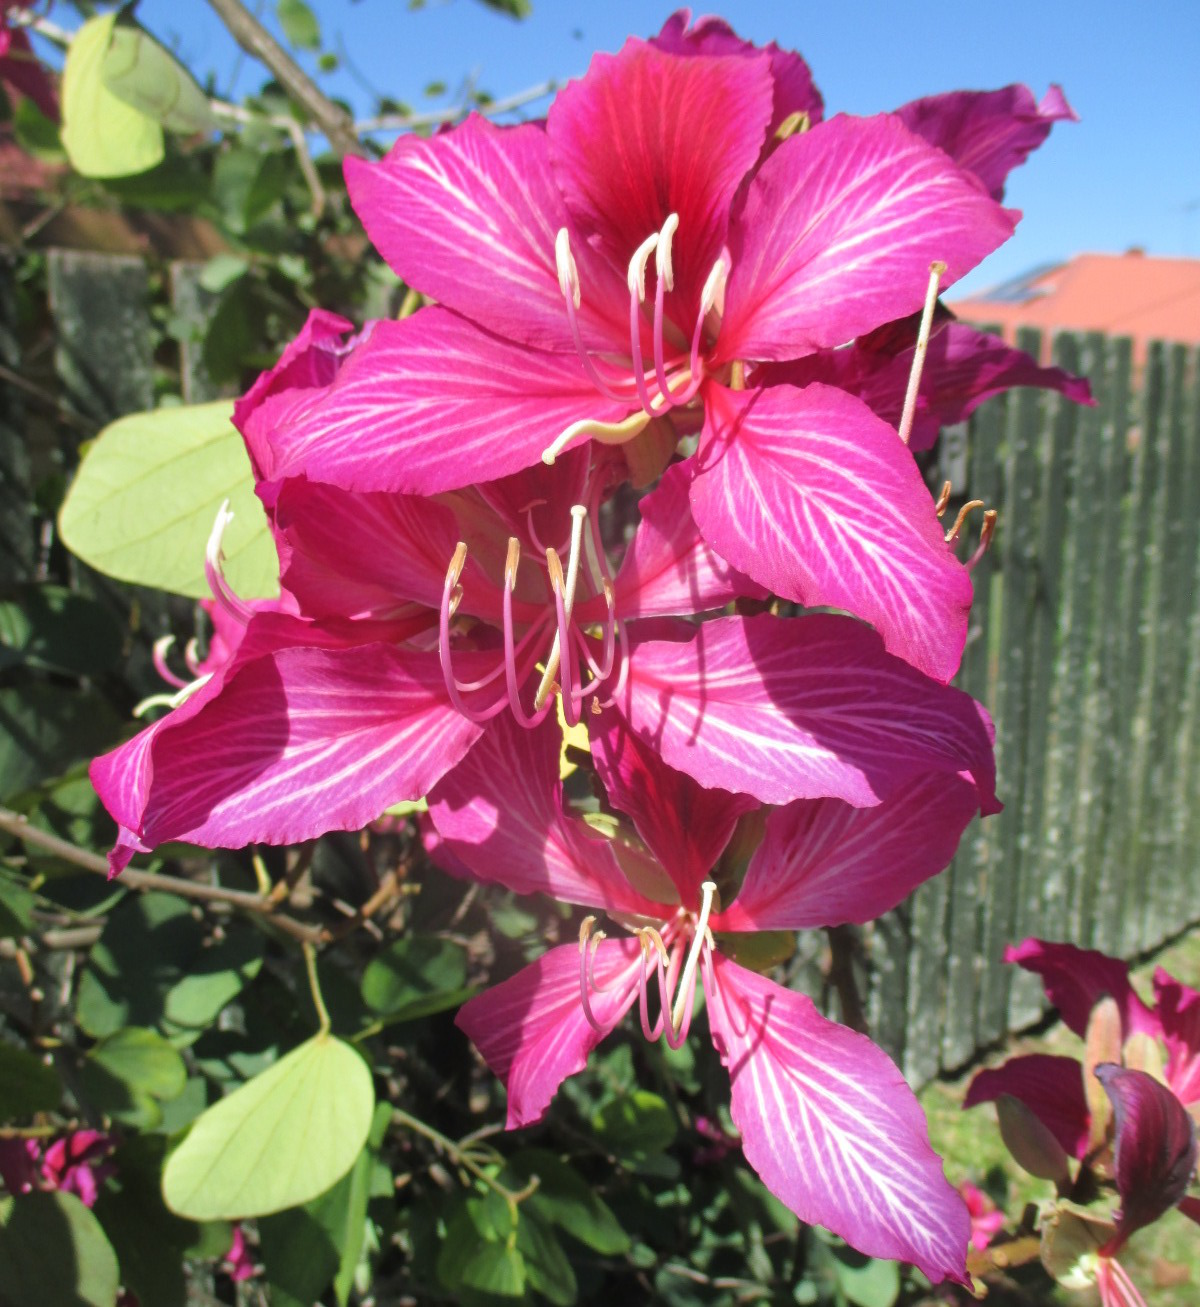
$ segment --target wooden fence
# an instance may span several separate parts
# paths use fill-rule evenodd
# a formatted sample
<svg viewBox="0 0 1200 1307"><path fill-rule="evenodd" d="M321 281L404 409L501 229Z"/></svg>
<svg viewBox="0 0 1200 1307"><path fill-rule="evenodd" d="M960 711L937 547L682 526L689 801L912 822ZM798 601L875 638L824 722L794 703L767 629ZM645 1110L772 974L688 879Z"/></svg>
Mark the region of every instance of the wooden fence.
<svg viewBox="0 0 1200 1307"><path fill-rule="evenodd" d="M1148 953L1200 918L1200 355L1182 346L1152 345L1141 377L1133 377L1129 340L1062 334L1053 341L1053 361L1090 379L1097 404L1089 410L1034 390L1017 390L984 405L965 427L943 433L935 475L1001 512L994 547L976 569L971 630L958 684L988 705L996 720L999 781L1005 812L970 827L952 867L875 928L871 940L873 1030L918 1082L967 1064L979 1050L1040 1017L1044 1002L1037 979L1000 962L1005 945L1032 935L1074 942L1130 958ZM1017 344L1037 355L1038 333L1024 333Z"/></svg>
<svg viewBox="0 0 1200 1307"><path fill-rule="evenodd" d="M975 570L976 600L959 684L989 706L997 722L1000 789L1006 811L970 828L952 868L866 933L866 957L872 1031L917 1082L967 1064L981 1048L1040 1017L1041 987L1000 961L1004 946L1032 934L1085 944L1130 957L1148 952L1200 918L1200 386L1197 355L1180 347L1152 345L1141 377L1133 377L1129 341L1060 334L1052 346L1055 363L1089 376L1098 404L1088 410L1034 390L1014 391L983 406L966 427L944 432L930 480L952 479L956 493L948 517L965 497L982 499L1001 513L994 547ZM51 250L46 277L56 338L51 382L58 397L91 426L154 403L154 311L200 326L210 305L196 283L198 264L177 264L153 281L141 259ZM24 366L5 306L13 286L0 269L0 359L8 374L0 395L0 541L12 580L34 572L32 536L23 527L39 463L53 452L69 468L80 431L61 426L31 461L18 433L46 409L42 398L20 394ZM189 401L212 397L199 351L184 330L179 372ZM1039 337L1030 333L1018 343L1037 354Z"/></svg>

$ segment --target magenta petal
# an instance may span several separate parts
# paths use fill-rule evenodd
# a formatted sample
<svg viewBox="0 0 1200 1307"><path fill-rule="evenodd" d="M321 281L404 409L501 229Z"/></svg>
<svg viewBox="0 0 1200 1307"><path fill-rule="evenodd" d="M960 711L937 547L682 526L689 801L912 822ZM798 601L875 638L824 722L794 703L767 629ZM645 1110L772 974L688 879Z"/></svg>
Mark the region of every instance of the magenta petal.
<svg viewBox="0 0 1200 1307"><path fill-rule="evenodd" d="M593 759L612 804L632 818L640 836L675 884L684 907L699 908L701 883L709 878L741 815L758 807L757 799L702 787L696 781L664 763L657 753L633 734L617 712L610 710L589 719Z"/></svg>
<svg viewBox="0 0 1200 1307"><path fill-rule="evenodd" d="M712 920L715 930L798 929L868 921L892 909L915 888L949 864L964 829L978 809L978 796L973 785L958 778L938 774L920 777L902 786L874 808L855 808L837 799L801 800L773 811L767 820L764 838L752 856L742 885L730 908Z"/></svg>
<svg viewBox="0 0 1200 1307"><path fill-rule="evenodd" d="M92 781L111 812L144 849L174 839L214 847L239 847L252 842L295 843L333 830L361 828L394 802L419 797L465 754L480 732L449 705L436 656L381 643L341 649L287 648L239 662L216 692L204 698L206 689L139 737L93 763Z"/></svg>
<svg viewBox="0 0 1200 1307"><path fill-rule="evenodd" d="M446 574L461 534L451 509L420 496L347 491L294 476L280 486L275 511L283 587L295 597L304 616L388 619L405 613L415 603L435 612L441 605ZM462 611L500 620L499 593L469 556L460 579L463 590Z"/></svg>
<svg viewBox="0 0 1200 1307"><path fill-rule="evenodd" d="M596 392L577 356L541 352L491 335L445 309L425 308L405 320L376 323L325 393L301 415L278 426L270 435L277 475L303 475L348 489L430 494L504 476L538 463L542 452L570 425L583 419L616 420L626 416L628 407L604 399Z"/></svg>
<svg viewBox="0 0 1200 1307"><path fill-rule="evenodd" d="M895 113L910 129L951 156L959 166L975 174L995 200L1003 199L1005 182L1009 172L1024 161L1046 139L1055 121L1078 120L1059 87L1053 85L1039 105L1027 86L1016 84L991 92L958 91L918 99L899 108Z"/></svg>
<svg viewBox="0 0 1200 1307"><path fill-rule="evenodd" d="M594 957L594 978L608 992L591 994L592 1013L600 1029L588 1022L581 999L579 944L569 944L553 948L509 979L470 1000L459 1012L455 1023L470 1037L493 1072L504 1081L508 1094L507 1128L513 1129L540 1121L563 1079L582 1070L592 1049L616 1026L636 998L642 951L638 941L628 937L601 941Z"/></svg>
<svg viewBox="0 0 1200 1307"><path fill-rule="evenodd" d="M271 482L277 478L276 455L270 439L276 428L298 420L335 379L353 343L346 339L353 328L349 321L323 310L313 310L298 335L286 348L278 363L258 378L248 392L235 403L232 421L244 437L257 482ZM272 500L274 494L268 490L266 498Z"/></svg>
<svg viewBox="0 0 1200 1307"><path fill-rule="evenodd" d="M56 124L60 115L57 91L53 82L33 49L26 31L3 28L0 32L0 82L6 83L34 102L43 115ZM0 13L0 24L4 16Z"/></svg>
<svg viewBox="0 0 1200 1307"><path fill-rule="evenodd" d="M542 893L564 901L612 911L659 916L663 909L631 888L622 873L608 841L589 829L584 821L564 813L559 768L561 734L553 714L528 731L505 712L493 720L474 749L429 795L429 814L449 853L481 881L500 883L521 894Z"/></svg>
<svg viewBox="0 0 1200 1307"><path fill-rule="evenodd" d="M1167 1088L1145 1071L1126 1069L1110 1062L1097 1067L1095 1073L1113 1103L1115 1126L1114 1176L1122 1204L1119 1225L1122 1238L1155 1221L1183 1198L1196 1167L1198 1150L1193 1122L1182 1102Z"/></svg>
<svg viewBox="0 0 1200 1307"><path fill-rule="evenodd" d="M947 682L959 666L973 591L969 574L947 545L929 493L911 454L893 430L853 396L825 385L734 391L712 384L706 390L706 418L691 501L699 528L725 559L780 596L813 607L838 607L869 621L881 632L888 650L935 678Z"/></svg>
<svg viewBox="0 0 1200 1307"><path fill-rule="evenodd" d="M631 39L617 55L596 54L584 78L567 84L548 111L547 127L555 176L583 240L595 245L622 281L633 252L674 213L680 219L672 250L676 290L667 300L669 317L690 331L703 286L725 243L731 203L740 183L759 155L770 115L773 89L768 57L678 57ZM590 292L584 275L583 298L586 304Z"/></svg>
<svg viewBox="0 0 1200 1307"><path fill-rule="evenodd" d="M732 1118L742 1135L744 1154L770 1190L804 1221L825 1226L868 1255L912 1262L934 1281L949 1277L966 1284L965 1257L971 1234L969 1213L960 1196L944 1178L941 1162L930 1146L924 1113L897 1068L868 1038L822 1018L808 998L715 955L708 1013L715 1043L732 1079Z"/></svg>
<svg viewBox="0 0 1200 1307"><path fill-rule="evenodd" d="M475 114L461 124L427 139L402 135L382 162L347 158L344 169L352 202L374 245L404 282L506 339L552 350L574 350L555 260L555 235L567 222L566 208L551 178L548 142L541 123L502 128ZM592 304L586 298L579 309L585 325Z"/></svg>
<svg viewBox="0 0 1200 1307"><path fill-rule="evenodd" d="M769 58L774 91L771 118L767 128L768 141L787 118L798 113L807 114L810 125L815 125L823 117L823 100L814 84L809 67L799 54L781 49L774 41L760 48L738 37L728 23L717 17L705 16L689 24L689 12L682 9L669 17L658 35L652 38L649 44L673 54L754 57L764 52Z"/></svg>
<svg viewBox="0 0 1200 1307"><path fill-rule="evenodd" d="M658 487L642 499L639 509L641 519L614 582L617 612L623 618L695 614L718 607L739 596L766 598L767 590L731 566L702 536L694 518L689 495L695 460L669 466Z"/></svg>
<svg viewBox="0 0 1200 1307"><path fill-rule="evenodd" d="M859 119L841 115L788 140L766 161L749 186L744 207L731 225L730 244L733 260L719 345L723 358L786 359L841 344L884 323L916 311L924 301L932 261L941 260L948 266L941 285L950 285L1011 235L1014 221L970 177L890 115Z"/></svg>
<svg viewBox="0 0 1200 1307"><path fill-rule="evenodd" d="M706 622L688 641L645 641L631 653L623 711L635 731L657 749L667 763L708 787L751 793L764 802L782 805L797 798L839 797L856 806L872 806L914 777L930 772L968 775L974 780L983 813L996 811L991 723L982 707L961 691L935 683L884 650L877 634L852 619L828 614L785 620L766 615L754 618L721 618Z"/></svg>
<svg viewBox="0 0 1200 1307"><path fill-rule="evenodd" d="M1168 1085L1184 1104L1200 1103L1200 993L1176 980L1159 967L1154 976L1157 1015L1161 1025L1161 1034L1168 1051L1166 1073Z"/></svg>
<svg viewBox="0 0 1200 1307"><path fill-rule="evenodd" d="M1136 994L1129 981L1127 963L1094 950L1082 949L1068 943L1057 943L1031 938L1006 949L1004 959L1042 977L1046 995L1068 1027L1084 1038L1092 1009L1102 997L1109 996L1117 1002L1122 1017L1123 1039L1139 1031L1158 1037L1162 1031L1157 1017Z"/></svg>
<svg viewBox="0 0 1200 1307"><path fill-rule="evenodd" d="M1046 1126L1068 1154L1077 1158L1085 1157L1090 1145L1090 1116L1084 1090L1082 1064L1076 1059L1056 1055L1034 1054L1010 1059L998 1068L983 1070L973 1077L963 1103L964 1110L1007 1094L1019 1100Z"/></svg>

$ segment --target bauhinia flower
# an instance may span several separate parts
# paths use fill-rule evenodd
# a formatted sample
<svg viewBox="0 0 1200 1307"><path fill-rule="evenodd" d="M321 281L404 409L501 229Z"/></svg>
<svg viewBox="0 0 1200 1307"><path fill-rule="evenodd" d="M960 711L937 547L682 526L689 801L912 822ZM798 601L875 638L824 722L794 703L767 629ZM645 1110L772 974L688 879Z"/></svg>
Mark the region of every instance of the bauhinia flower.
<svg viewBox="0 0 1200 1307"><path fill-rule="evenodd" d="M831 350L922 307L934 262L949 285L1009 236L1014 220L982 184L979 140L964 138L965 167L920 134L946 125L932 113L914 131L897 115L822 120L822 103L800 56L744 44L723 24L704 21L692 30L677 15L655 41L630 40L618 55L597 55L587 75L560 93L544 122L500 128L478 117L430 139L403 138L379 164L347 161L351 197L375 244L405 281L438 301L404 321L381 323L321 401L284 418L267 437L280 476L304 466L308 476L352 489L431 494L515 471L588 440L626 444L639 467L686 435L700 437L688 494L701 532L726 560L777 595L803 604L841 607L875 624L890 651L944 681L958 666L971 596L970 577L948 549L915 463L894 428L837 385L772 383L755 368ZM1004 173L1031 145L1005 136L1024 107L995 105L979 114L981 141L996 146L992 169Z"/></svg>
<svg viewBox="0 0 1200 1307"><path fill-rule="evenodd" d="M315 314L306 332L243 403L240 416L282 560L279 611L251 610L230 593L218 568L219 543L210 544L209 582L242 631L232 656L189 690L173 712L92 766L92 781L121 828L111 860L113 871L166 839L223 847L304 840L333 829L358 829L396 802L422 797L502 713L532 728L551 710L556 694L570 723L594 703L614 701L634 730L703 784L743 790L768 803L831 794L862 806L876 804L903 775L932 770L976 775L986 804L994 807L990 721L968 696L932 681L883 650L875 633L849 618L722 617L664 628L660 619L703 614L761 589L726 564L700 536L688 507L689 464L672 465L641 504L642 520L617 568L610 568L597 522L610 482L612 453L580 449L547 466L433 498L342 490L297 476L279 479L261 433L285 411L298 411L335 385L360 345L343 348L341 320Z"/></svg>
<svg viewBox="0 0 1200 1307"><path fill-rule="evenodd" d="M581 1069L592 1050L634 1006L644 1035L677 1046L689 1035L703 989L709 1030L732 1079L732 1114L747 1159L770 1189L804 1220L826 1225L868 1254L913 1261L933 1278L962 1278L971 1225L964 1204L945 1178L929 1143L922 1111L894 1065L866 1037L821 1017L810 1000L734 961L745 934L867 920L890 908L948 861L981 796L969 779L929 773L906 777L881 804L857 809L835 799L795 802L768 812L743 795L705 788L667 765L610 710L588 719L595 769L627 833L606 841L564 806L558 778L559 733L549 721L532 733L500 725L429 796L436 854L453 871L604 912L626 932L612 939L587 916L577 944L562 945L464 1006L457 1020L507 1087L509 1128L539 1121L562 1080ZM748 859L722 860L736 829L739 846L753 847Z"/></svg>
<svg viewBox="0 0 1200 1307"><path fill-rule="evenodd" d="M1094 951L1030 939L1008 952L1007 959L1043 976L1046 990L1068 1026L1087 1040L1083 1059L1035 1054L1016 1058L974 1077L963 1106L997 1100L1006 1141L1021 1165L1056 1184L1059 1200L1042 1210L1043 1261L1056 1279L1070 1288L1096 1284L1106 1307L1137 1307L1144 1301L1116 1257L1134 1233L1176 1208L1200 1223L1200 1199L1186 1192L1196 1175L1198 1152L1194 1120L1200 1113L1200 995L1160 970L1155 975L1156 1006L1148 1007L1130 984L1127 964ZM1069 1162L1072 1156L1080 1161L1073 1174Z"/></svg>

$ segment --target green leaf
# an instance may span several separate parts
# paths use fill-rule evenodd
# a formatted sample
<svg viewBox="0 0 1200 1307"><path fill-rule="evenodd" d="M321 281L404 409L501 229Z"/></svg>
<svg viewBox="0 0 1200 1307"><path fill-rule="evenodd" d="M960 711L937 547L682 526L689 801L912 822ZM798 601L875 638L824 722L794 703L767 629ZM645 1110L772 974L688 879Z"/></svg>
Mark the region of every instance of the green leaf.
<svg viewBox="0 0 1200 1307"><path fill-rule="evenodd" d="M570 1307L576 1300L578 1289L575 1275L568 1259L553 1231L530 1213L523 1203L517 1234L517 1248L522 1255L530 1286L558 1307Z"/></svg>
<svg viewBox="0 0 1200 1307"><path fill-rule="evenodd" d="M607 1256L621 1256L629 1250L631 1240L611 1210L597 1194L594 1188L583 1180L574 1169L547 1149L525 1149L511 1159L510 1168L517 1175L512 1187L523 1188L535 1174L539 1181L538 1187L522 1207L527 1207L542 1220L551 1222L599 1254Z"/></svg>
<svg viewBox="0 0 1200 1307"><path fill-rule="evenodd" d="M104 573L124 580L199 598L210 595L204 572L205 548L221 503L228 498L234 517L223 539L227 576L233 588L246 599L270 597L278 593L278 564L262 507L254 495L252 473L242 439L230 422L231 401L219 401L201 405L166 408L123 418L105 428L91 445L61 510L59 526L63 540L79 557Z"/></svg>
<svg viewBox="0 0 1200 1307"><path fill-rule="evenodd" d="M897 1262L868 1258L848 1248L835 1250L833 1260L838 1285L847 1300L856 1307L892 1307L900 1295L900 1272Z"/></svg>
<svg viewBox="0 0 1200 1307"><path fill-rule="evenodd" d="M116 1256L97 1218L75 1195L60 1191L25 1194L0 1206L0 1283L6 1307L114 1307L119 1285L119 1270Z"/></svg>
<svg viewBox="0 0 1200 1307"><path fill-rule="evenodd" d="M65 587L47 584L22 588L19 600L0 603L0 668L17 665L81 676L98 674L113 667L121 656L122 635L110 612L98 601L74 593Z"/></svg>
<svg viewBox="0 0 1200 1307"><path fill-rule="evenodd" d="M673 1141L677 1132L677 1122L671 1109L663 1097L646 1090L636 1089L631 1093L617 1098L601 1107L594 1116L592 1123L604 1146L620 1157L642 1158L663 1152Z"/></svg>
<svg viewBox="0 0 1200 1307"><path fill-rule="evenodd" d="M116 23L115 12L89 19L75 34L68 49L62 79L62 142L73 166L82 176L96 178L118 177L143 172L157 165L164 156L163 132L160 124L110 91L104 82L104 65Z"/></svg>
<svg viewBox="0 0 1200 1307"><path fill-rule="evenodd" d="M529 17L532 12L532 5L530 0L479 0L485 7L516 19L523 19Z"/></svg>
<svg viewBox="0 0 1200 1307"><path fill-rule="evenodd" d="M330 1283L339 1265L339 1253L329 1234L307 1208L295 1208L261 1218L258 1222L260 1249L270 1293L271 1307L311 1307Z"/></svg>
<svg viewBox="0 0 1200 1307"><path fill-rule="evenodd" d="M101 66L101 75L105 88L120 100L172 132L191 134L212 130L214 119L207 97L190 73L155 39L133 22L121 21L113 30Z"/></svg>
<svg viewBox="0 0 1200 1307"><path fill-rule="evenodd" d="M127 1027L101 1040L88 1054L80 1070L81 1086L95 1107L116 1121L151 1129L162 1119L158 1101L172 1100L183 1091L187 1078L186 1066L177 1050L160 1035L150 1029Z"/></svg>
<svg viewBox="0 0 1200 1307"><path fill-rule="evenodd" d="M4 800L64 771L72 762L95 755L111 745L120 733L122 723L105 700L92 690L74 690L42 682L0 690L0 799Z"/></svg>
<svg viewBox="0 0 1200 1307"><path fill-rule="evenodd" d="M392 1019L412 1019L447 1009L464 1001L464 986L467 968L466 952L450 941L428 936L405 936L369 962L363 976L362 987L363 1000L371 1009Z"/></svg>
<svg viewBox="0 0 1200 1307"><path fill-rule="evenodd" d="M169 1209L196 1220L229 1219L266 1215L307 1202L332 1186L350 1169L366 1141L375 1104L371 1072L352 1046L320 1033L199 1116L188 1135L168 1159L163 1176L163 1193Z"/></svg>
<svg viewBox="0 0 1200 1307"><path fill-rule="evenodd" d="M30 1052L0 1041L0 1122L17 1122L28 1118L36 1112L53 1110L59 1103L62 1092L57 1072Z"/></svg>
<svg viewBox="0 0 1200 1307"><path fill-rule="evenodd" d="M281 26L288 41L297 48L313 50L319 49L321 42L321 35L318 21L311 8L302 0L277 0L276 13Z"/></svg>
<svg viewBox="0 0 1200 1307"><path fill-rule="evenodd" d="M471 1251L462 1267L461 1282L465 1287L504 1297L519 1298L524 1296L526 1273L525 1260L518 1250L503 1243L481 1242Z"/></svg>
<svg viewBox="0 0 1200 1307"><path fill-rule="evenodd" d="M18 144L23 150L37 158L50 162L60 163L66 160L57 124L44 115L33 101L27 98L23 98L18 101L13 114L13 129Z"/></svg>
<svg viewBox="0 0 1200 1307"><path fill-rule="evenodd" d="M214 294L220 293L228 286L246 273L250 265L248 259L228 253L222 253L214 256L207 261L200 273L197 283L205 290Z"/></svg>
<svg viewBox="0 0 1200 1307"><path fill-rule="evenodd" d="M168 1021L182 1027L205 1028L215 1021L220 1012L260 971L264 954L264 941L259 931L246 922L233 922L226 928L223 937L202 949L190 960L187 972L167 993L165 999L165 1015Z"/></svg>

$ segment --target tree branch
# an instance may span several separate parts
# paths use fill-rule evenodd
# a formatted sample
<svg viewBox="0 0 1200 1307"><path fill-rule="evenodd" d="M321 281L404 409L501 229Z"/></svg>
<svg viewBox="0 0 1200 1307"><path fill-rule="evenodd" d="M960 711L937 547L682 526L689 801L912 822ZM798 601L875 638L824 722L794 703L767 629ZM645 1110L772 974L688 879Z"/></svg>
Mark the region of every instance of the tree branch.
<svg viewBox="0 0 1200 1307"><path fill-rule="evenodd" d="M263 63L306 112L339 158L349 155L365 157L366 152L357 135L351 117L324 94L283 48L239 0L208 0L237 42L245 51Z"/></svg>

